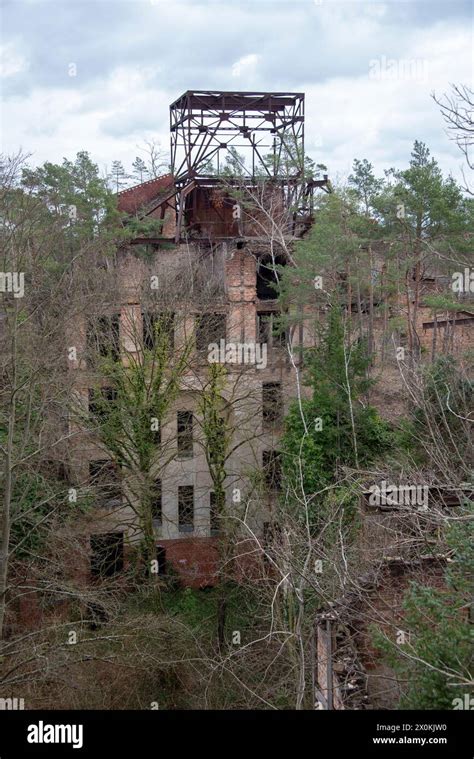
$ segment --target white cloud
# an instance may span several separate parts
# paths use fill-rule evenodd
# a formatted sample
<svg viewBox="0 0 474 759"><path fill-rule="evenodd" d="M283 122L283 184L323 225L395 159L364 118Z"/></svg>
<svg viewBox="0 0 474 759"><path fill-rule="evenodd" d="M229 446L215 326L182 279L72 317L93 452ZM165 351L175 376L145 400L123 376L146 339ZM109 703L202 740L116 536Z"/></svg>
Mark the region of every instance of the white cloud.
<svg viewBox="0 0 474 759"><path fill-rule="evenodd" d="M21 38L15 31L0 53L6 96L2 108L3 150L12 154L20 146L34 153L33 162L60 161L63 156L73 157L78 150L88 150L100 166L110 165L116 157L129 167L144 139L159 138L164 147L169 144L168 105L187 88L293 91L306 92L306 145L311 156L328 165L330 176L349 174L354 157L369 159L380 172L391 165L406 166L414 139L425 140L444 170L460 177L462 158L445 134L443 120L429 93L443 94L452 83L472 83L472 40L467 13L458 12L461 4L369 2L274 2L267 0L224 2L118 2L111 18L106 0L97 3L93 25L90 21L91 2L56 0L46 6L62 10L47 17L35 2L28 5L29 13L20 13L21 1L8 5L17 29L21 15ZM77 61L77 77L68 77L68 61ZM372 61L380 62L380 76L371 76Z"/></svg>
<svg viewBox="0 0 474 759"><path fill-rule="evenodd" d="M25 57L16 50L13 41L6 44L0 45L0 78L6 78L27 70L29 65Z"/></svg>
<svg viewBox="0 0 474 759"><path fill-rule="evenodd" d="M251 72L254 72L261 57L256 54L249 54L236 61L232 66L232 77L238 78L242 76Z"/></svg>

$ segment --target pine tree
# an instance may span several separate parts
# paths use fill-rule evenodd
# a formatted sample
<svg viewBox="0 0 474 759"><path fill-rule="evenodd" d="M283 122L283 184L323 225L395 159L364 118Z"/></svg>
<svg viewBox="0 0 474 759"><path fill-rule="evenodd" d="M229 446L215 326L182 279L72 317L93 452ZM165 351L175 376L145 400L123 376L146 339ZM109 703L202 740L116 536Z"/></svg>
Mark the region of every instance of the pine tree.
<svg viewBox="0 0 474 759"><path fill-rule="evenodd" d="M127 180L131 177L125 172L122 162L118 160L113 160L111 171L109 175L109 179L111 182L114 189L117 193L127 184Z"/></svg>
<svg viewBox="0 0 474 759"><path fill-rule="evenodd" d="M140 183L146 181L149 176L149 172L146 165L145 161L141 158L137 156L132 164L133 172L133 177L136 177Z"/></svg>
<svg viewBox="0 0 474 759"><path fill-rule="evenodd" d="M353 163L353 173L348 178L348 184L358 201L362 203L363 209L366 216L369 216L371 210L375 199L382 189L383 185L382 180L376 178L374 173L372 164L366 159L361 160L355 159Z"/></svg>

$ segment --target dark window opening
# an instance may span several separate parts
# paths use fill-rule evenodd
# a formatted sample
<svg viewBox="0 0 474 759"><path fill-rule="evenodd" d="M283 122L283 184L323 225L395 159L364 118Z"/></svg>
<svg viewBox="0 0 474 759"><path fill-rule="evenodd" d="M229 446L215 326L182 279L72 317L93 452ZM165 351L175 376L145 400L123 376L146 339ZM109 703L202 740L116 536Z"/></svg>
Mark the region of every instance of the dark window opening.
<svg viewBox="0 0 474 759"><path fill-rule="evenodd" d="M193 456L193 413L190 411L177 411L177 441L178 455L183 458L189 458Z"/></svg>
<svg viewBox="0 0 474 759"><path fill-rule="evenodd" d="M160 575L167 575L167 568L166 549L162 546L157 546L156 549L157 573Z"/></svg>
<svg viewBox="0 0 474 759"><path fill-rule="evenodd" d="M97 358L110 358L116 362L120 356L120 314L114 314L110 316L101 316L95 319L89 321L87 333L87 344L89 365L93 364Z"/></svg>
<svg viewBox="0 0 474 759"><path fill-rule="evenodd" d="M143 323L143 342L144 348L151 351L155 350L158 344L167 346L168 351L172 351L174 347L174 326L175 314L170 312L157 312L145 311L142 313Z"/></svg>
<svg viewBox="0 0 474 759"><path fill-rule="evenodd" d="M96 418L96 420L102 422L106 420L117 398L117 393L115 389L110 387L105 387L98 389L89 389L88 393L89 399L88 407L90 415Z"/></svg>
<svg viewBox="0 0 474 759"><path fill-rule="evenodd" d="M273 258L267 258L261 259L257 264L256 292L258 300L274 300L278 298L279 286L279 282L281 278L281 272L278 268L286 264L286 260L280 256Z"/></svg>
<svg viewBox="0 0 474 759"><path fill-rule="evenodd" d="M179 532L192 532L194 528L194 486L178 486L178 512Z"/></svg>
<svg viewBox="0 0 474 759"><path fill-rule="evenodd" d="M97 497L97 503L100 508L114 509L122 505L122 489L119 470L115 463L109 460L97 460L89 462L89 484L96 489Z"/></svg>
<svg viewBox="0 0 474 759"><path fill-rule="evenodd" d="M281 471L281 456L279 452L274 450L263 451L262 462L266 487L270 490L281 490L281 485L282 474Z"/></svg>
<svg viewBox="0 0 474 759"><path fill-rule="evenodd" d="M456 318L455 320L451 320L447 321L446 319L437 320L436 323L432 321L428 322L423 322L423 329L433 329L436 324L438 329L446 328L447 324L451 327L455 327L462 324L474 323L474 317L468 317L464 318Z"/></svg>
<svg viewBox="0 0 474 759"><path fill-rule="evenodd" d="M281 422L283 405L281 383L278 382L262 383L262 409L263 425L269 427L274 426Z"/></svg>
<svg viewBox="0 0 474 759"><path fill-rule="evenodd" d="M155 421L152 422L151 427L152 427L151 431L153 444L158 448L161 447L162 440L161 437L161 422L155 418Z"/></svg>
<svg viewBox="0 0 474 759"><path fill-rule="evenodd" d="M282 314L277 311L267 311L263 312L257 312L257 329L258 339L260 343L266 343L269 348L278 347L285 347L287 340L287 331L282 320Z"/></svg>
<svg viewBox="0 0 474 759"><path fill-rule="evenodd" d="M208 353L210 343L215 343L219 344L221 340L226 340L226 314L220 313L207 313L196 316L196 348L198 352Z"/></svg>
<svg viewBox="0 0 474 759"><path fill-rule="evenodd" d="M104 534L92 535L90 539L91 551L91 573L93 577L99 578L112 577L123 570L123 556L124 552L123 541L123 533L106 533Z"/></svg>
<svg viewBox="0 0 474 759"><path fill-rule="evenodd" d="M156 478L153 484L152 495L151 507L152 515L153 520L157 522L161 525L162 521L162 482L160 478Z"/></svg>

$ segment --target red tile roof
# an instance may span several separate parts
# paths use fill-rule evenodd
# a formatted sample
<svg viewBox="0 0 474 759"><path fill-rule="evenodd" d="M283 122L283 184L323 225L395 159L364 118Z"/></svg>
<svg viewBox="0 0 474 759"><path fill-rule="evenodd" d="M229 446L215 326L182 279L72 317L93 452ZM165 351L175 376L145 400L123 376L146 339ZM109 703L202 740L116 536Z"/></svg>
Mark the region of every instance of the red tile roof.
<svg viewBox="0 0 474 759"><path fill-rule="evenodd" d="M143 206L148 204L161 194L167 189L172 187L173 183L173 178L172 174L167 174L160 177L142 183L118 193L118 209L123 212L130 213L134 213Z"/></svg>

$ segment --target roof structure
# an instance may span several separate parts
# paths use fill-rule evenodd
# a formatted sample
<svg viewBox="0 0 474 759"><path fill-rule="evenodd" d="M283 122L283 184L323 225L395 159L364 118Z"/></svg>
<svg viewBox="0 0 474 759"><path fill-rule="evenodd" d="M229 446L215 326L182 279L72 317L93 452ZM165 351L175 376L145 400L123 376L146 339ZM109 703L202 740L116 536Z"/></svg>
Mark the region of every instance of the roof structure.
<svg viewBox="0 0 474 759"><path fill-rule="evenodd" d="M172 174L169 173L160 177L139 184L118 193L118 210L124 212L134 214L148 206L153 201L165 191L173 187L174 181Z"/></svg>

